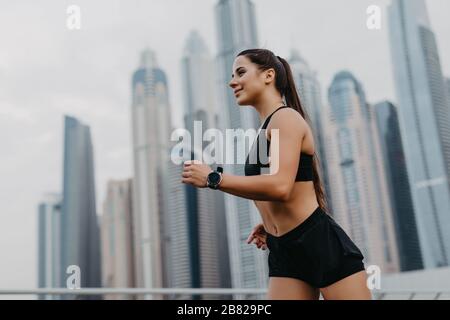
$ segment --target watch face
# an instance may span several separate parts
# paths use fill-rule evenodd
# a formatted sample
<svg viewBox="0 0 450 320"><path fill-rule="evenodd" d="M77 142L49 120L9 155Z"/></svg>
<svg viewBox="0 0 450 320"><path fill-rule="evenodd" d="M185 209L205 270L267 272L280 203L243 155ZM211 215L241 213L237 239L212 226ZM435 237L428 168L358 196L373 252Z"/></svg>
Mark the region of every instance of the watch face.
<svg viewBox="0 0 450 320"><path fill-rule="evenodd" d="M214 185L218 183L219 183L220 179L220 174L216 172L213 172L208 175L208 179L209 183Z"/></svg>

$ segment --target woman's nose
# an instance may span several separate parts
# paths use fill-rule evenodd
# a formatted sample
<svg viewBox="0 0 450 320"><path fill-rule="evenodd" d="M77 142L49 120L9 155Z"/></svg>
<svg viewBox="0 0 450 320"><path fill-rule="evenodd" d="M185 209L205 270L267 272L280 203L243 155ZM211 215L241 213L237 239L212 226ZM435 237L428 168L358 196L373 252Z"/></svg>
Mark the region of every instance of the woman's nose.
<svg viewBox="0 0 450 320"><path fill-rule="evenodd" d="M236 81L233 79L231 79L229 83L229 86L232 88L236 87L237 85Z"/></svg>

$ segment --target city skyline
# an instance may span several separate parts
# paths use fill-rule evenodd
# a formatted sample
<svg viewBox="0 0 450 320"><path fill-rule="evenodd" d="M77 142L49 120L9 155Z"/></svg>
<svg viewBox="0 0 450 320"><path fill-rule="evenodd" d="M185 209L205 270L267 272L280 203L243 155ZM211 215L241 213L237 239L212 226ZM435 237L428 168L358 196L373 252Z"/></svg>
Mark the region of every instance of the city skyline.
<svg viewBox="0 0 450 320"><path fill-rule="evenodd" d="M93 134L93 139L97 141L96 145L97 155L96 165L101 169L99 173L100 177L97 181L96 190L105 190L107 178L131 177L131 149L128 136L130 135L128 110L130 105L129 92L129 76L135 67L135 62L139 52L148 45L157 52L158 56L162 56L161 63L164 70L169 64L169 92L172 103L176 108L180 108L180 85L171 85L171 81L181 83L179 74L164 55L164 51L145 40L139 45L131 46L126 55L133 58L126 62L116 65L110 61L115 59L109 56L108 64L101 60L94 60L100 65L100 69L94 69L93 79L103 78L101 70L106 68L101 64L117 66L121 69L112 73L115 80L104 83L98 83L99 87L94 88L100 92L109 92L110 96L106 99L99 94L89 98L89 94L93 89L86 85L79 85L77 81L69 84L73 86L68 88L52 83L56 87L47 87L45 83L35 82L38 91L32 92L26 97L20 96L15 87L7 87L8 94L4 93L0 96L1 102L5 102L1 115L12 122L3 126L3 136L11 137L9 133L19 129L24 133L19 133L15 140L5 143L8 155L5 160L6 166L0 168L6 171L16 168L20 171L16 175L6 174L7 181L15 182L15 176L21 181L19 176L22 172L32 179L30 189L19 193L18 185L13 185L10 191L5 193L3 201L15 194L20 194L24 199L13 204L7 203L3 209L6 221L11 221L6 227L17 233L13 226L17 224L18 219L33 219L34 223L28 222L24 230L16 235L6 230L1 234L11 237L20 243L19 248L28 249L35 246L35 209L38 199L44 192L59 190L61 186L61 159L62 141L57 139L60 117L63 112L73 113L84 122L89 123L93 130L100 134ZM94 35L98 33L92 25L88 24L85 30L80 30L85 34L66 34L67 30L62 29L61 34L58 34L60 42L68 48L64 50L65 57L56 59L54 69L47 69L47 65L32 59L28 60L20 54L15 63L11 57L0 57L0 69L8 70L5 66L9 65L13 68L18 68L17 60L24 59L33 66L37 64L34 72L43 71L57 72L57 68L61 68L67 65L67 72L77 74L74 68L81 67L75 63L78 56L82 58L81 69L88 72L86 58L82 51L77 51L77 46L81 45L81 49L85 48L82 39L92 30ZM311 49L297 45L291 46L287 44L279 45L272 37L272 45L267 45L271 49L280 49L276 52L287 58L290 49L295 48L307 59L313 69L318 70L322 87L327 88L331 80L326 74L332 74L317 62L315 55L311 54ZM375 82L368 79L368 74L373 74L376 68L366 68L370 71L357 68L359 59L355 59L355 66L350 70L354 71L365 87L369 97L374 96L368 102L376 102L385 98L395 101L393 97L393 87L384 90L375 85L376 90L372 90L372 85L367 84ZM448 54L449 50L443 52L442 47L446 45L443 40L443 32L439 33L435 26L435 16L431 15L432 26L437 35L437 40L444 66L444 75L448 77L450 73ZM36 271L32 269L24 279L29 279L23 282L13 282L0 276L0 287L12 287L18 285L19 287L32 286L37 282L33 280L32 274ZM12 279L19 280L19 273L13 271L15 263L21 262L25 269L27 264L34 266L30 258L34 253L20 257L16 254L12 259L7 259L12 266L8 266L5 270L10 270L15 275ZM28 158L46 164L45 168L42 173L33 173L37 169L31 170L30 162L24 162ZM215 41L204 28L198 28L201 35L205 35L209 45L214 48ZM260 19L259 27L264 31L258 33L265 35L271 23L263 24ZM111 130L118 131L118 140L110 141L109 136ZM31 39L31 44L39 48L52 49L47 47L45 40L40 48L36 40ZM388 83L392 83L390 66L387 62L385 75L389 76ZM257 13L264 12L264 2L258 3L256 7ZM64 16L50 21L42 30L52 26L51 22L58 20L64 21ZM361 29L365 24L365 11L361 11ZM206 11L207 15L214 16L211 3ZM174 53L173 62L181 57L181 51ZM19 79L21 75L19 71L15 76L11 77L12 81ZM104 191L97 194L98 199L104 199ZM30 144L34 144L29 149L21 148ZM146 33L144 31L137 40L141 40ZM9 10L15 5L4 5ZM110 26L100 24L100 29ZM388 92L386 97L378 92ZM175 126L179 124L180 120L174 120ZM34 105L36 105L36 109L26 109ZM38 50L35 60L42 52ZM263 45L267 38L260 39ZM12 161L18 156L21 161ZM8 214L19 216L8 218ZM366 33L369 38L375 34ZM342 68L335 68L333 74ZM32 233L27 240L26 233ZM119 53L124 54L124 49L120 49ZM113 20L120 21L117 15ZM300 2L306 7L311 5ZM116 27L121 23L116 23L112 28ZM26 20L30 17L25 12ZM116 93L113 88L120 88ZM23 40L19 36L18 43ZM97 57L103 52L99 50ZM60 4L59 9L65 9ZM174 113L181 113L177 109ZM302 43L301 39L295 41ZM43 149L40 153L38 147ZM106 118L102 123L101 118ZM448 5L442 3L442 7ZM40 28L37 32L43 32ZM61 53L57 49L55 53ZM351 62L347 67L351 68ZM78 81L83 78L79 76ZM363 29L364 33L369 32ZM440 12L435 9L435 13ZM33 23L32 18L29 23ZM274 30L273 34L278 34ZM344 62L342 67L346 67ZM126 73L121 73L124 69ZM9 190L7 185L5 190ZM63 38L67 36L68 40Z"/></svg>

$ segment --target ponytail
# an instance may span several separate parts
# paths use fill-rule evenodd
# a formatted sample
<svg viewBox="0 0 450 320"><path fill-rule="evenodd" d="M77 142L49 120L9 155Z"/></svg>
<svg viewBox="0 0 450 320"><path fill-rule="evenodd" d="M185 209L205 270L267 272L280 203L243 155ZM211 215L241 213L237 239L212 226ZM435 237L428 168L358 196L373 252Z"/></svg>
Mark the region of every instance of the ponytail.
<svg viewBox="0 0 450 320"><path fill-rule="evenodd" d="M299 112L311 127L313 126L309 117L303 108L298 94L296 88L291 69L287 61L281 57L277 56L278 60L282 63L285 75L286 83L283 94L285 98L287 106L291 107ZM325 193L323 185L321 179L320 175L321 169L319 157L318 157L316 152L314 152L313 159L313 179L314 187L316 195L320 208L326 212L328 212L328 207Z"/></svg>

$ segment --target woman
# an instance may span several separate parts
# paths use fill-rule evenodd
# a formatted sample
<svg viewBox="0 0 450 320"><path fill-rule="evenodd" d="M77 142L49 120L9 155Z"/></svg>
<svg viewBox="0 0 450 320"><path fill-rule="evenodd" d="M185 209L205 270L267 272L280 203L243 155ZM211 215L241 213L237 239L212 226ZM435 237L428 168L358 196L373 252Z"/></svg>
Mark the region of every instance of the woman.
<svg viewBox="0 0 450 320"><path fill-rule="evenodd" d="M229 86L233 89L238 105L243 106L249 105L254 107L259 114L262 124L261 129L248 155L245 167L245 176L237 176L226 173L213 172L208 165L189 161L185 161L182 182L199 187L209 186L234 195L253 200L261 215L263 223L254 228L248 239L248 243L254 242L258 248L269 249L269 274L268 299L318 299L321 293L324 299L372 299L366 284L366 275L361 252L345 233L327 213L325 197L319 174L313 134L309 125L307 116L301 105L295 86L289 64L283 59L264 49L251 49L239 53L234 62L232 77ZM266 139L270 160L264 166L258 155L256 164L249 162L249 156L254 157L260 139ZM268 174L262 174L261 167L267 167ZM274 141L270 146L271 138L275 132ZM284 96L287 106L283 101Z"/></svg>

